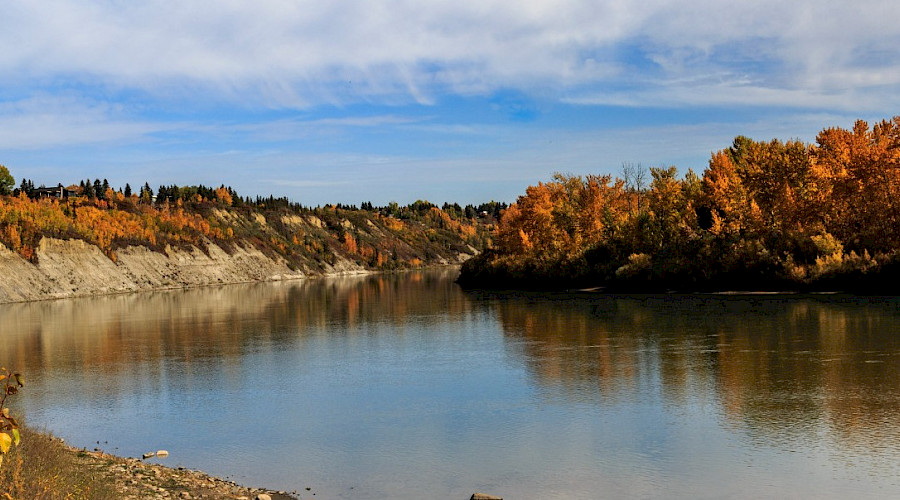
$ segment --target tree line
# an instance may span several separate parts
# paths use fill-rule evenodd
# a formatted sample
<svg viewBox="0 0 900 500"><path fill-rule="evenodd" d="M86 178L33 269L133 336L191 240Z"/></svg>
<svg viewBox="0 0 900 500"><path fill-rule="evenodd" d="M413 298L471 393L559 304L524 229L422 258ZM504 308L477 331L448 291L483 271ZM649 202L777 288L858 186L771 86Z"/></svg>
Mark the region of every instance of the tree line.
<svg viewBox="0 0 900 500"><path fill-rule="evenodd" d="M490 245L494 224L503 204L492 203L468 207L445 204L446 210L422 199L403 207L394 202L381 208L365 201L361 207L340 204L310 207L279 197L241 197L232 187L161 185L155 191L146 183L135 191L129 184L116 190L106 179L87 179L63 188L34 187L33 181L24 178L18 188L6 167L0 166L0 243L31 261L37 261L40 241L44 238L81 239L97 246L115 261L121 248L140 245L162 252L168 246L194 246L202 249L212 242L227 250L242 246L253 246L273 256L281 256L292 266L311 272L325 272L340 259L351 260L366 268L386 270L412 268L437 262L455 261L461 255L474 253Z"/></svg>
<svg viewBox="0 0 900 500"><path fill-rule="evenodd" d="M552 181L531 186L501 215L494 249L464 265L461 282L483 286L604 286L627 289L749 289L876 288L889 286L900 264L900 116L871 125L858 120L851 129L833 127L821 130L813 144L797 140L758 141L739 135L729 147L713 153L702 176L690 170L681 175L675 167L642 168L626 163L621 175L555 176Z"/></svg>
<svg viewBox="0 0 900 500"><path fill-rule="evenodd" d="M136 194L128 182L123 188L113 189L107 179L86 179L65 188L65 192L92 200L104 200L109 201L130 199L139 203L153 203L159 205L180 203L200 202L212 200L237 207L244 206L301 211L307 208L302 204L283 197L268 196L242 197L230 186L221 185L217 188L200 185L192 186L160 185L155 192L146 181ZM399 218L412 218L437 206L429 201L418 200L403 207L395 202L382 206L376 206L370 201L363 202L359 205L338 203L329 206L337 209L354 211L361 210ZM498 220L508 203L492 201L476 205L470 204L463 207L457 203L445 202L440 208L456 219L473 219L484 217ZM12 190L14 181L5 166L0 167L0 194L18 196L23 193L30 198L35 197L40 189L46 189L44 185L36 187L32 180L23 178L19 187ZM4 174L8 180L4 183Z"/></svg>

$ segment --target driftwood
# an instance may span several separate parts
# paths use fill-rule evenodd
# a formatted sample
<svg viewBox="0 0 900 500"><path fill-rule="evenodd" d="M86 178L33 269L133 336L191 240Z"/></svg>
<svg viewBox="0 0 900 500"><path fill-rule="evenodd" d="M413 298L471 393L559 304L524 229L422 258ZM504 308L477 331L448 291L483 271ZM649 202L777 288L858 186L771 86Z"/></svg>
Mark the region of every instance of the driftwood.
<svg viewBox="0 0 900 500"><path fill-rule="evenodd" d="M502 497L495 496L482 493L474 493L470 498L469 500L503 500Z"/></svg>

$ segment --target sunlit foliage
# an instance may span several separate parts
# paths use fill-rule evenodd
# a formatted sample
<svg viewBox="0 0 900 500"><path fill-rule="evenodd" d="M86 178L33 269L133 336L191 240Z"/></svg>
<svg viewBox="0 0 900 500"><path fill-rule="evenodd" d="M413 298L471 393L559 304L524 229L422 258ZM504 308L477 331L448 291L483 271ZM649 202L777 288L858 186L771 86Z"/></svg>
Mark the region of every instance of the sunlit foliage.
<svg viewBox="0 0 900 500"><path fill-rule="evenodd" d="M271 256L285 259L290 266L310 272L327 272L339 260L349 260L364 268L390 270L456 261L463 254L472 255L489 245L495 216L499 216L500 205L485 205L481 216L475 214L475 207L447 206L447 211L421 200L407 206L375 207L366 202L365 209L343 205L309 208L282 198L241 198L229 187L210 188L202 186L160 186L156 192L145 183L138 194L111 188L107 181L83 181L66 189L73 195L60 198L39 195L42 190L25 179L16 196L0 196L0 240L6 247L33 262L38 262L42 238L79 239L97 246L114 262L118 257L117 251L128 246L142 246L164 252L168 246L206 248L208 244L216 244L228 251L237 247L256 247Z"/></svg>
<svg viewBox="0 0 900 500"><path fill-rule="evenodd" d="M19 424L6 405L7 399L11 396L17 394L19 389L24 386L24 379L20 373L15 373L8 371L5 367L0 369L0 409L0 466L2 466L3 458L10 450L14 446L18 446L20 442Z"/></svg>
<svg viewBox="0 0 900 500"><path fill-rule="evenodd" d="M463 279L484 284L511 282L518 285L612 285L624 287L687 288L773 288L886 283L886 276L897 271L900 253L900 117L871 126L861 120L850 130L831 128L819 133L815 145L796 141L758 141L738 136L730 147L713 153L702 178L690 171L681 177L675 168L649 168L650 183L644 187L645 174L629 164L624 167L623 180L608 177L556 175L553 181L529 187L503 215L498 227L496 248L465 266Z"/></svg>

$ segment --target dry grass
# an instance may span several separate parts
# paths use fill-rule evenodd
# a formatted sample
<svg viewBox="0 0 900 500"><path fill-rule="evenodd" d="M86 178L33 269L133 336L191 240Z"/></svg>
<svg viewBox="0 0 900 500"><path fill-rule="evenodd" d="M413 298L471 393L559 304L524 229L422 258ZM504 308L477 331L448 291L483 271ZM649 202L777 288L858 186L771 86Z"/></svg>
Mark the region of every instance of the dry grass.
<svg viewBox="0 0 900 500"><path fill-rule="evenodd" d="M0 472L0 499L28 500L33 499L102 499L117 498L115 483L95 467L88 464L80 454L49 434L22 427L22 440L19 446L12 449L5 457Z"/></svg>

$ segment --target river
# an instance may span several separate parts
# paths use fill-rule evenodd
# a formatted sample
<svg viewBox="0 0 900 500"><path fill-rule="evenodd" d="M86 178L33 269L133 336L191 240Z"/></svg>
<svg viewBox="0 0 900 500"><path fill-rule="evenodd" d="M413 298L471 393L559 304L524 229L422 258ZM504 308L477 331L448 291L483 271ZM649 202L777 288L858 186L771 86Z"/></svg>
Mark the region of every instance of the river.
<svg viewBox="0 0 900 500"><path fill-rule="evenodd" d="M300 492L304 498L403 499L465 499L478 490L512 499L847 497L899 497L900 489L900 299L835 295L624 295L545 293L465 293L453 283L453 269L415 273L256 284L6 305L0 306L0 362L27 375L26 389L10 403L32 426L45 427L75 446L132 456L162 448L171 453L162 463L202 470L246 484Z"/></svg>

